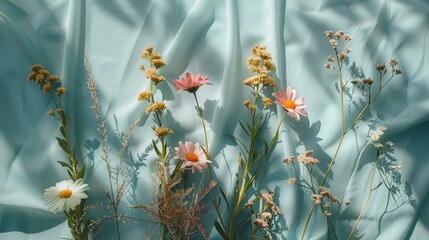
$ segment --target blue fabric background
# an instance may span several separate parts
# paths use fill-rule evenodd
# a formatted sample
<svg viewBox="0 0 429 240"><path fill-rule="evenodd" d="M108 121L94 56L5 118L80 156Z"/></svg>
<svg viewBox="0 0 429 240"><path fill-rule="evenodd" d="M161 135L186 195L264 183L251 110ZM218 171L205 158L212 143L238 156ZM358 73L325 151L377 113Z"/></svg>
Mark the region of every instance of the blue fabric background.
<svg viewBox="0 0 429 240"><path fill-rule="evenodd" d="M216 173L222 187L231 198L238 148L226 132L237 132L237 121L247 119L241 101L250 94L241 81L250 76L245 63L252 47L258 44L266 45L277 67L276 76L281 87L292 86L307 101L309 117L297 123L288 117L282 127L281 139L264 173L262 190L276 189L279 203L284 212L280 239L299 239L311 202L309 196L296 186L287 184L287 179L297 175L302 169L291 169L280 160L312 148L321 161L320 168L325 171L341 134L339 99L335 86L336 75L323 67L326 57L332 50L323 32L327 30L343 30L353 35L351 60L362 66L367 76L376 76L375 64L397 58L403 74L391 81L370 112L377 123L387 126L386 138L395 142L395 157L401 166L401 198L392 199L384 187L376 191L358 229L365 239L423 239L429 236L428 159L426 152L429 146L429 62L428 58L429 2L424 0L321 0L317 1L255 0L138 0L72 0L0 0L0 239L58 239L70 236L63 214L54 215L46 210L42 194L44 189L68 177L55 161L65 159L53 136L59 134L57 126L45 114L53 107L50 99L35 86L27 83L28 67L36 63L42 64L54 74L61 76L65 85L69 90L67 108L75 117L73 133L78 142L79 154L88 166L89 203L105 202L104 189L108 186L106 170L98 149L93 153L98 137L85 77L84 56L91 62L108 126L113 154L118 151L120 144L114 129L125 130L146 108L135 100L139 92L148 88L148 82L138 67L142 62L140 54L148 45L154 45L169 64L162 71L168 82L160 85L171 112L171 122L176 132L170 141L174 145L178 140L204 141L201 124L195 112L192 95L175 91L172 81L188 72L206 74L214 86L204 86L197 92L210 128L210 142ZM358 215L367 193L373 152L364 149L370 125L362 122L355 130L347 135L329 182L330 190L344 200L351 199L353 204L340 212L335 222L341 236L348 233L350 224ZM154 156L148 155L138 169L138 183L130 189L130 203L149 203L153 186ZM144 118L129 142L134 161L149 145L152 138L151 119ZM308 239L326 239L327 229L325 217L316 211L307 234ZM123 239L141 239L146 235L146 222L136 221L121 225ZM213 239L220 239L213 227L214 212L209 212L204 220ZM108 223L96 239L110 239L111 232ZM277 122L273 117L266 134L273 134ZM123 208L132 216L143 217L137 212ZM359 106L352 106L350 116L358 113ZM89 215L95 216L104 214L100 211Z"/></svg>

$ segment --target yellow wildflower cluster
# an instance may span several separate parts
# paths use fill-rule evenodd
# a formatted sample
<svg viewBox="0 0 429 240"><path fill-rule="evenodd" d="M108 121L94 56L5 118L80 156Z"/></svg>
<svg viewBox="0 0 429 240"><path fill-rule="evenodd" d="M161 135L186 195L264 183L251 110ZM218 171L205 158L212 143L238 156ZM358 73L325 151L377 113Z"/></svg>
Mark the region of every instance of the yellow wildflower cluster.
<svg viewBox="0 0 429 240"><path fill-rule="evenodd" d="M49 73L43 66L39 64L36 64L30 67L30 71L32 71L33 72L28 75L28 78L27 78L29 82L34 82L39 85L40 89L45 93L50 93L53 85L61 79L57 76L54 76ZM67 91L67 89L63 87L57 87L55 94L60 97Z"/></svg>
<svg viewBox="0 0 429 240"><path fill-rule="evenodd" d="M163 137L169 134L174 134L174 131L172 129L168 128L160 127L156 127L154 131L155 131L155 135L159 137Z"/></svg>
<svg viewBox="0 0 429 240"><path fill-rule="evenodd" d="M150 63L150 67L147 68L146 69L144 65L141 65L139 69L143 71L145 71L146 75L145 77L150 80L156 85L161 82L165 81L165 77L161 76L158 70L162 67L166 65L165 60L161 59L161 55L158 53L153 53L154 47L152 46L146 48L143 52L141 56L143 59L147 59Z"/></svg>
<svg viewBox="0 0 429 240"><path fill-rule="evenodd" d="M257 87L259 84L263 84L263 86L268 86L275 87L276 85L275 80L270 76L270 72L271 72L275 69L275 65L272 63L272 59L271 55L268 51L265 46L257 45L251 50L252 54L257 55L255 56L248 57L247 64L250 72L258 74L249 78L243 81L245 85Z"/></svg>
<svg viewBox="0 0 429 240"><path fill-rule="evenodd" d="M150 101L150 99L153 94L153 92L151 91L144 91L140 93L137 98L138 101L147 100L145 101Z"/></svg>
<svg viewBox="0 0 429 240"><path fill-rule="evenodd" d="M160 102L153 102L155 103L150 103L150 104L146 110L145 113L148 115L153 112L161 113L167 108L165 104L166 103Z"/></svg>

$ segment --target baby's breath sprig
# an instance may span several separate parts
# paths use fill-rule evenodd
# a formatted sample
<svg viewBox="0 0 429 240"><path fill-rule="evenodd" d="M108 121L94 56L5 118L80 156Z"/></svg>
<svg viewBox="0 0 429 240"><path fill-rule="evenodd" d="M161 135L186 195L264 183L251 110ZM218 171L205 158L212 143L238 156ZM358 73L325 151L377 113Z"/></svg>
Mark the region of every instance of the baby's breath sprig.
<svg viewBox="0 0 429 240"><path fill-rule="evenodd" d="M395 58L390 61L391 72L390 70L390 76L386 81L384 78L388 71L385 64L377 64L375 67L379 74L378 80L368 77L364 77L360 79L355 79L355 71L352 71L348 65L346 60L352 49L347 47L353 37L343 31L338 31L334 33L333 31L326 31L325 35L329 38L329 42L335 54L334 55L330 55L325 59L329 62L324 66L328 69L332 70L338 74L338 86L340 97L341 125L341 134L338 141L338 144L322 180L319 186L324 187L330 173L339 153L344 139L347 133L354 128L362 119L364 115L373 104L378 97L383 88L396 76L403 72L397 67L398 62ZM345 87L350 82L353 86L353 87L365 97L366 102L349 126L346 126L345 115L344 97ZM305 234L312 215L317 204L313 203L309 213L301 235L301 240L305 239ZM348 71L351 76L351 81L344 81L344 71Z"/></svg>
<svg viewBox="0 0 429 240"><path fill-rule="evenodd" d="M68 174L73 182L81 181L85 175L85 166L79 166L79 162L77 157L75 154L75 150L74 145L70 139L70 132L73 116L67 114L64 106L63 96L67 93L67 88L61 86L59 77L53 75L40 64L36 64L30 67L31 72L27 78L29 82L33 82L39 86L43 93L48 94L51 98L56 108L48 111L48 115L54 117L60 124L60 129L61 137L56 137L57 142L62 149L68 156L68 162L62 161L57 161L61 166L66 168ZM83 200L72 210L64 212L68 218L68 224L74 239L88 239L88 226L89 222L85 219L85 212L84 210L85 200Z"/></svg>

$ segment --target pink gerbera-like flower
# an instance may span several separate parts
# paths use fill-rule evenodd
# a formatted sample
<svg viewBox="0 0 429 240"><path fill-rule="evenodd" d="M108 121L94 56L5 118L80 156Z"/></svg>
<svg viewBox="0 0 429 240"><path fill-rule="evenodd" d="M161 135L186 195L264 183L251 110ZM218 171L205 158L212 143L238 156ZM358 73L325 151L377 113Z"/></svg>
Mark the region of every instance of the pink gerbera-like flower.
<svg viewBox="0 0 429 240"><path fill-rule="evenodd" d="M196 172L195 171L195 167L201 173L203 168L207 168L207 163L211 163L211 161L207 159L206 155L204 151L200 146L199 143L194 144L189 141L184 142L186 143L179 142L179 146L181 146L175 148L176 152L176 156L173 158L178 159L180 159L186 162L182 166L182 168L190 167L192 169L192 173Z"/></svg>
<svg viewBox="0 0 429 240"><path fill-rule="evenodd" d="M201 86L207 84L211 85L208 80L208 77L201 77L200 72L195 75L191 75L190 73L186 73L186 77L179 79L174 80L174 84L175 88L179 91L184 90L182 91L187 91L191 93L195 93Z"/></svg>
<svg viewBox="0 0 429 240"><path fill-rule="evenodd" d="M307 112L303 110L306 106L304 103L304 97L296 98L296 90L291 88L292 87L287 87L286 92L282 91L284 90L279 89L277 93L273 93L272 95L273 95L275 99L275 103L281 106L287 110L290 114L292 118L296 119L297 121L301 120L299 115L306 116L309 114Z"/></svg>

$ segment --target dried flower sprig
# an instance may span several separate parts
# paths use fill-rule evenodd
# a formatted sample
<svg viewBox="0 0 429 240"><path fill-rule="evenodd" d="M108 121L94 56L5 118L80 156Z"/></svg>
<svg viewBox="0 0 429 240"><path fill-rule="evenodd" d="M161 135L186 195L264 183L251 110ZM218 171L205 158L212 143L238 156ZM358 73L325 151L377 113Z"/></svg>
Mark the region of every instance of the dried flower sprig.
<svg viewBox="0 0 429 240"><path fill-rule="evenodd" d="M148 115L153 115L155 120L155 126L152 127L160 145L158 146L156 140L151 143L160 161L157 164L157 171L156 175L157 179L152 205L145 205L133 206L151 215L156 220L154 221L162 226L160 237L162 239L172 238L177 239L184 237L188 238L195 234L195 228L198 229L204 238L208 238L206 231L203 225L198 222L205 207L196 197L203 193L201 191L198 195L195 187L187 187L183 188L180 184L182 180L182 176L189 167L194 173L195 169L201 172L203 168L207 168L207 164L212 162L209 160L207 135L203 115L196 96L196 91L203 85L210 84L207 77L202 77L200 74L192 75L188 73L185 78L173 81L177 90L187 91L193 94L197 103L199 114L202 120L205 134L206 146L205 150L198 144L192 144L191 142L179 143L180 147L176 148L176 159L180 159L184 162L178 162L172 173L169 173L168 160L170 156L170 149L167 145L166 138L169 134L173 134L174 130L164 126L163 121L163 117L168 108L163 101L156 101L154 97L154 93L158 84L166 79L159 73L159 69L166 64L159 53L154 53L154 47L147 47L141 57L148 61L150 65L147 69L143 64L140 69L146 71L146 76L151 82L150 90L140 93L137 99L147 101L149 105L145 112ZM215 186L215 182L212 181L204 195Z"/></svg>
<svg viewBox="0 0 429 240"><path fill-rule="evenodd" d="M58 144L68 156L68 162L62 161L57 161L62 167L66 168L68 174L71 179L66 182L61 182L56 185L55 190L61 190L58 194L59 199L54 197L55 193L54 189L50 188L46 190L45 195L48 207L55 213L63 210L68 218L68 225L74 239L88 239L88 226L89 222L86 220L84 208L86 195L80 192L87 189L87 184L83 184L82 180L85 175L85 166L80 166L78 159L75 153L75 145L70 138L70 132L73 116L67 114L64 105L63 97L67 90L66 88L61 86L59 77L53 75L40 64L37 64L30 67L31 72L28 76L28 81L37 84L44 93L50 96L56 108L49 110L48 115L53 117L59 122L61 137L56 137ZM63 207L55 206L59 200ZM51 91L55 87L55 92Z"/></svg>
<svg viewBox="0 0 429 240"><path fill-rule="evenodd" d="M96 121L98 126L97 130L101 138L101 146L103 154L102 153L101 159L105 162L109 180L109 190L105 190L105 194L111 207L111 213L103 218L106 219L114 220L116 227L116 236L118 240L121 240L119 222L125 222L126 213L120 213L119 208L125 195L126 189L129 183L130 176L122 174L124 172L124 164L125 160L124 157L132 132L140 120L140 117L135 120L130 126L127 132L122 136L121 143L121 147L118 156L119 162L115 165L112 166L110 155L111 148L108 145L108 130L101 114L101 105L98 99L98 92L95 80L89 62L85 59L87 74L87 84L93 104L92 108L94 110ZM102 221L96 221L91 225L99 225Z"/></svg>
<svg viewBox="0 0 429 240"><path fill-rule="evenodd" d="M295 117L295 108L286 108L273 136L270 142L259 142L261 132L261 128L269 118L269 109L274 101L265 94L277 85L273 77L274 66L271 55L265 46L257 45L251 51L253 56L249 57L247 63L249 71L256 74L242 81L244 85L250 88L253 98L244 100L243 104L249 112L250 118L249 124L238 123L249 139L243 140L236 138L237 142L244 148L243 154L238 157L239 167L239 172L236 173L237 179L234 202L231 208L231 215L228 228L218 223L216 228L222 236L226 236L230 239L234 239L239 230L238 227L244 225L243 223L238 224L236 220L238 216L243 209L243 202L250 196L246 196L247 191L254 185L258 176L258 167L260 162L266 162L270 155L278 140L280 127L287 113L290 112L293 117ZM292 97L290 93L291 89L288 88L289 94L286 99L281 98L275 93L276 103L282 105L287 100L294 103L295 99L295 89ZM303 98L301 102L296 102L300 107L303 103ZM258 145L264 146L260 150ZM306 114L305 111L300 113Z"/></svg>
<svg viewBox="0 0 429 240"><path fill-rule="evenodd" d="M357 125L362 119L364 115L377 98L384 87L396 76L402 73L400 69L396 67L398 63L396 59L390 60L391 72L390 77L386 80L383 79L387 72L385 64L377 64L376 69L379 73L379 77L377 81L372 78L366 77L359 80L353 79L349 82L366 98L366 104L359 112L349 126L346 126L345 115L344 96L345 88L349 81L344 80L344 65L347 67L346 71L350 72L350 73L353 78L354 73L347 64L346 58L351 51L347 46L353 38L348 34L344 33L344 31L338 31L335 33L332 31L326 31L325 35L329 38L329 42L332 47L335 54L334 55L330 55L325 59L329 62L324 66L338 74L338 86L340 97L341 125L341 134L336 149L322 180L319 186L324 187L333 165L336 160L342 145L345 135ZM314 210L318 204L313 203L309 213L301 235L301 240L304 240L306 231ZM377 86L376 89L373 90L373 86Z"/></svg>
<svg viewBox="0 0 429 240"><path fill-rule="evenodd" d="M390 141L387 141L384 146L381 141L383 135L387 129L385 126L377 126L368 139L368 144L373 145L376 149L376 155L373 167L369 177L370 181L368 193L366 200L348 236L347 239L348 240L352 238L357 229L358 224L368 206L373 192L377 189L382 185L384 181L380 182L375 187L374 180L376 170L380 167L380 162L382 161L383 157L387 151L391 151L394 144ZM400 167L396 164L390 164L390 167L393 166L394 171L399 171ZM380 171L380 175L382 174Z"/></svg>
<svg viewBox="0 0 429 240"><path fill-rule="evenodd" d="M270 233L270 226L275 217L283 214L281 210L274 202L275 193L273 190L266 193L262 193L258 196L252 201L248 202L245 207L249 208L253 216L255 228L251 235L252 239L257 239L260 237L256 234L258 230L262 231L266 239L267 237L271 237ZM261 210L256 210L253 208L254 202L259 199L263 202Z"/></svg>

